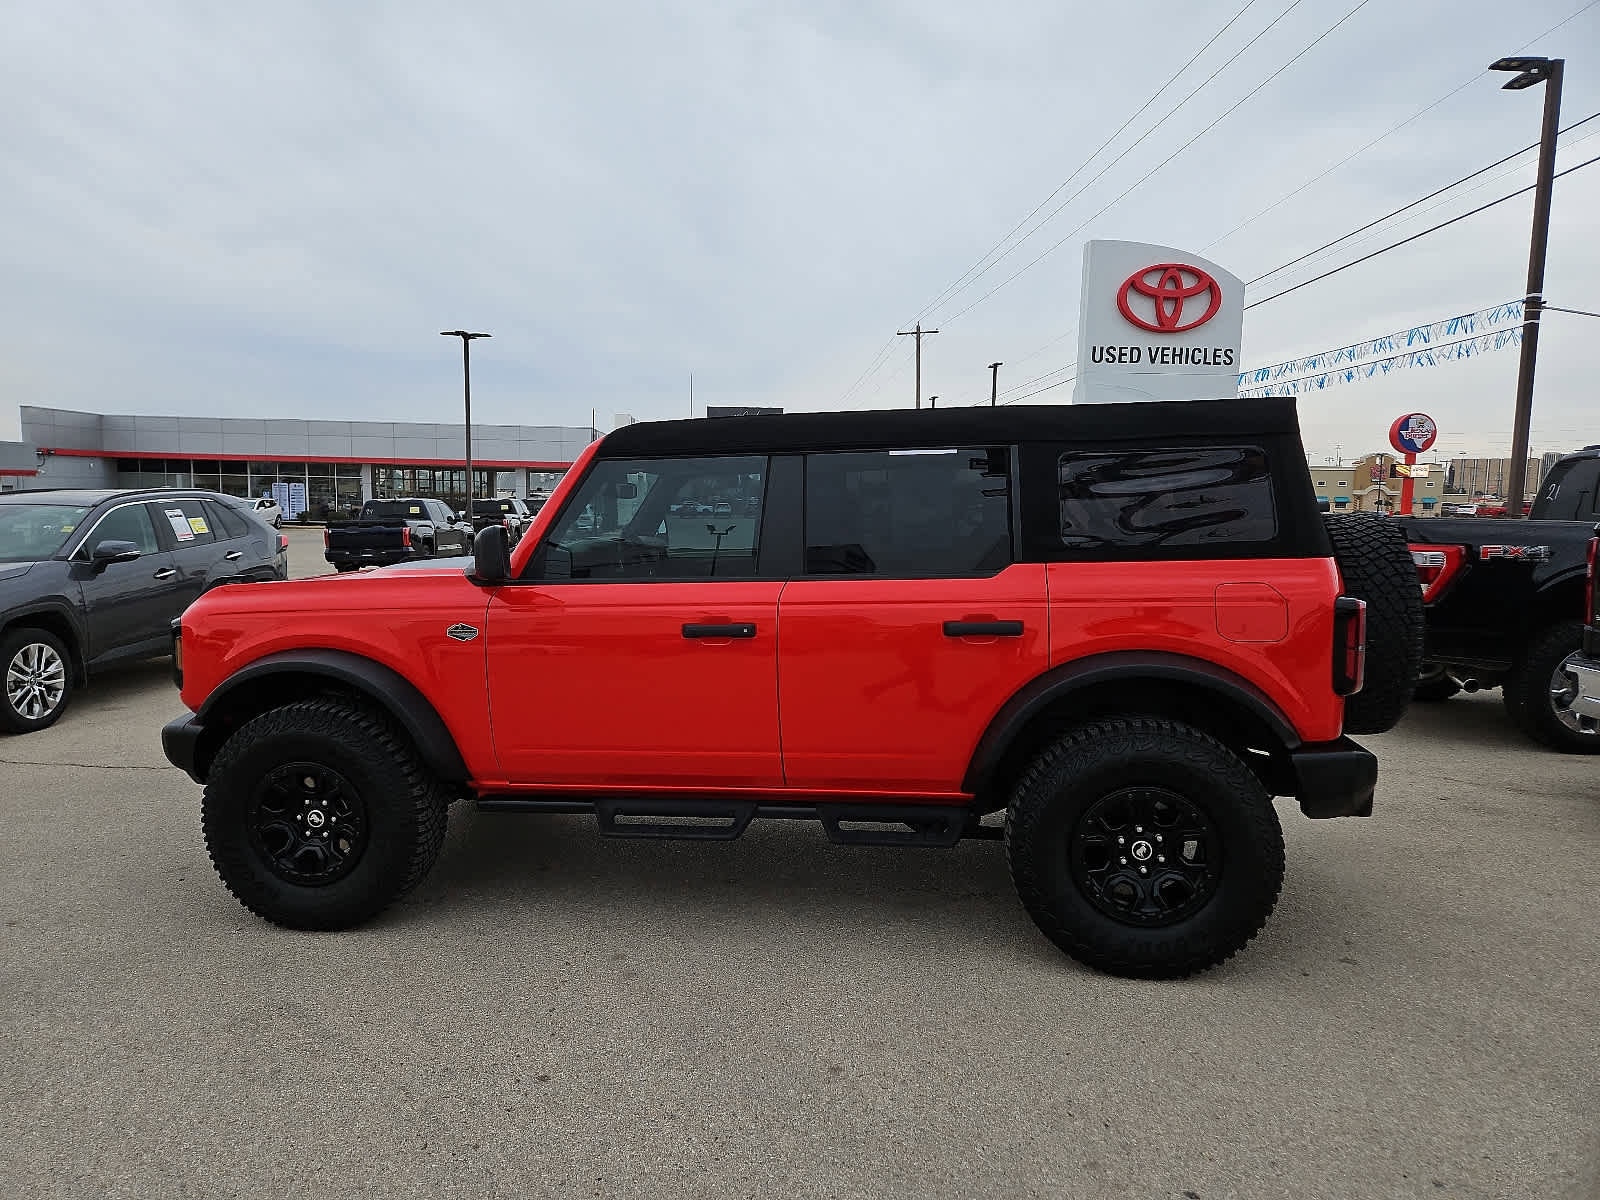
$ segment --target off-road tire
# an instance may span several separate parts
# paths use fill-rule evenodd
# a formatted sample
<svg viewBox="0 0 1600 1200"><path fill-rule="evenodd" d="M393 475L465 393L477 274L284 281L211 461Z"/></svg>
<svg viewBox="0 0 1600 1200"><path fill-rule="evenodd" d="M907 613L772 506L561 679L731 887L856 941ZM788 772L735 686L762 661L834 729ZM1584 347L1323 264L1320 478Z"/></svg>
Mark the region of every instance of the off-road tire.
<svg viewBox="0 0 1600 1200"><path fill-rule="evenodd" d="M1438 703L1448 700L1458 694L1463 689L1441 667L1430 671L1424 671L1413 691L1412 701L1426 703Z"/></svg>
<svg viewBox="0 0 1600 1200"><path fill-rule="evenodd" d="M0 733L23 734L45 729L59 720L69 707L75 692L73 659L67 646L58 636L45 629L23 626L11 630L0 637ZM27 667L18 657L28 649L41 649L53 655L60 665L59 680L62 690L59 699L49 711L39 716L26 716L14 706L11 696L13 664L20 673ZM50 676L52 683L58 676L52 669Z"/></svg>
<svg viewBox="0 0 1600 1200"><path fill-rule="evenodd" d="M1367 602L1367 651L1363 690L1345 699L1344 731L1349 734L1386 733L1402 719L1418 683L1423 656L1424 618L1420 587L1403 531L1387 518L1359 515L1328 517L1327 526L1343 581L1343 593Z"/></svg>
<svg viewBox="0 0 1600 1200"><path fill-rule="evenodd" d="M1252 771L1222 743L1187 725L1155 717L1095 721L1067 732L1038 755L1016 785L1007 814L1005 841L1012 877L1022 904L1041 931L1064 952L1086 965L1116 975L1146 978L1181 977L1216 966L1245 946L1265 924L1281 890L1285 859L1282 832L1273 803ZM1093 804L1120 790L1143 785L1174 791L1203 812L1215 828L1221 852L1215 889L1203 907L1174 923L1153 927L1117 920L1097 906L1075 878L1069 862L1071 831Z"/></svg>
<svg viewBox="0 0 1600 1200"><path fill-rule="evenodd" d="M324 930L347 928L368 920L418 884L434 864L445 836L447 797L400 730L381 714L343 698L316 698L272 709L246 722L221 746L211 766L202 803L202 828L209 855L224 884L245 907L270 922L290 928ZM350 783L363 804L366 824L365 842L351 869L333 882L312 886L286 881L272 867L252 837L247 817L253 788L276 768L291 762L308 762L336 770Z"/></svg>
<svg viewBox="0 0 1600 1200"><path fill-rule="evenodd" d="M1556 623L1534 634L1518 656L1511 671L1502 684L1502 697L1505 708L1513 723L1529 737L1547 746L1567 753L1586 754L1600 753L1600 731L1584 733L1564 724L1556 709L1551 692L1552 678L1560 663L1581 648L1583 622L1570 620Z"/></svg>

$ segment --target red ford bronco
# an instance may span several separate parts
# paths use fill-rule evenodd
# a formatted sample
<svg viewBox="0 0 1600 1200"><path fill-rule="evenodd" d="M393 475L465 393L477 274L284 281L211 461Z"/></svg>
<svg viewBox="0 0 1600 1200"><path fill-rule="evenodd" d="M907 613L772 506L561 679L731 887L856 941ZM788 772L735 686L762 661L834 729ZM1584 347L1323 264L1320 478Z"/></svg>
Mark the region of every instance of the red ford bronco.
<svg viewBox="0 0 1600 1200"><path fill-rule="evenodd" d="M1402 715L1421 656L1420 593L1404 537L1380 519L1323 517L1314 495L1291 399L1117 405L773 415L634 424L589 446L513 552L499 525L478 534L473 557L349 576L220 588L190 606L173 633L185 715L163 729L166 756L204 786L203 835L222 882L254 913L288 927L332 930L367 920L420 881L438 856L452 802L503 812L593 814L607 836L736 839L753 818L815 819L836 844L946 847L965 837L1003 839L1021 901L1044 934L1071 956L1110 973L1183 976L1226 960L1260 930L1281 891L1285 849L1273 796L1293 796L1310 818L1369 814L1377 762L1345 734L1387 730Z"/></svg>

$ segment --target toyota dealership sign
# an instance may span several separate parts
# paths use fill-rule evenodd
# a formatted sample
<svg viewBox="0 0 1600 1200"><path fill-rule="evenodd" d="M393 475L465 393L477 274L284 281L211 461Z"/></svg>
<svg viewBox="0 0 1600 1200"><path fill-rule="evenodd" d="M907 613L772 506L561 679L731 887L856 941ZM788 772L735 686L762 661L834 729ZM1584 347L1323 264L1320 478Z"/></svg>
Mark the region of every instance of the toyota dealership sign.
<svg viewBox="0 0 1600 1200"><path fill-rule="evenodd" d="M1223 398L1237 394L1244 282L1214 263L1171 247L1121 241L1097 240L1085 244L1077 380L1073 395L1074 403Z"/></svg>

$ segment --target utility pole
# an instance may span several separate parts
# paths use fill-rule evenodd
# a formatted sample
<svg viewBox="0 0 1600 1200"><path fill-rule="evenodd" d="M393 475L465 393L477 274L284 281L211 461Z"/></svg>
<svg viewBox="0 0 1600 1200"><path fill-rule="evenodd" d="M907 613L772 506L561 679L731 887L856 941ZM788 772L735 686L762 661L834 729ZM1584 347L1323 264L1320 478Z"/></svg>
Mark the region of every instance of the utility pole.
<svg viewBox="0 0 1600 1200"><path fill-rule="evenodd" d="M689 373L689 416L693 419L694 411L694 380L693 373Z"/></svg>
<svg viewBox="0 0 1600 1200"><path fill-rule="evenodd" d="M997 361L989 365L992 377L991 382L991 407L995 406L997 402L997 389L998 369L1004 363Z"/></svg>
<svg viewBox="0 0 1600 1200"><path fill-rule="evenodd" d="M1502 90L1521 90L1541 82L1546 86L1534 203L1511 457L1510 476L1507 485L1507 517L1524 517L1526 474L1545 267L1564 63L1562 59L1515 57L1501 59L1490 65L1491 70L1520 72Z"/></svg>
<svg viewBox="0 0 1600 1200"><path fill-rule="evenodd" d="M922 354L922 340L924 336L940 333L937 329L923 330L919 320L912 331L897 331L897 336L915 336L915 357L916 361L915 376L915 386L916 408L920 409L922 405L921 378Z"/></svg>
<svg viewBox="0 0 1600 1200"><path fill-rule="evenodd" d="M455 336L461 338L463 355L465 445L466 491L466 510L470 516L475 495L473 472L470 397L470 342L475 339L492 337L487 333L479 333L457 330L441 332L441 336Z"/></svg>

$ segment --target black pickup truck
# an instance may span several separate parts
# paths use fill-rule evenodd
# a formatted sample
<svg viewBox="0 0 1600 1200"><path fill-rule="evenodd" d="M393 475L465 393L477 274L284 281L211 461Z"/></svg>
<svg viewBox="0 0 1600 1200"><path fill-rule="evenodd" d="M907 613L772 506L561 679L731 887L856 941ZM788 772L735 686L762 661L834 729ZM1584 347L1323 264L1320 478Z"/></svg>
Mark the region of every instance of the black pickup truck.
<svg viewBox="0 0 1600 1200"><path fill-rule="evenodd" d="M368 499L355 520L327 526L324 533L325 559L343 573L368 565L387 565L427 558L470 554L472 526L441 501L432 498Z"/></svg>
<svg viewBox="0 0 1600 1200"><path fill-rule="evenodd" d="M1600 753L1600 723L1578 706L1578 679L1571 665L1579 654L1586 615L1586 578L1595 553L1596 524L1600 521L1600 445L1559 459L1546 475L1527 518L1394 518L1403 525L1423 589L1426 621L1425 660L1415 699L1440 702L1459 692L1500 686L1508 715L1529 736L1556 749L1577 753Z"/></svg>
<svg viewBox="0 0 1600 1200"><path fill-rule="evenodd" d="M476 499L472 501L472 525L474 534L490 526L499 525L507 530L509 544L514 546L531 523L534 512L520 499L515 497Z"/></svg>

